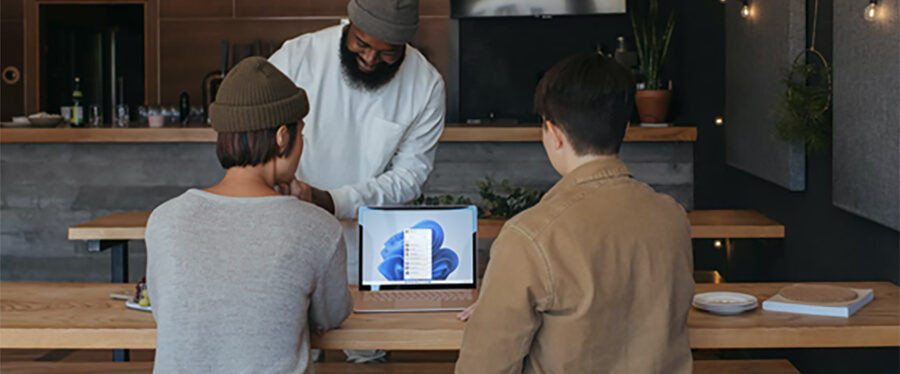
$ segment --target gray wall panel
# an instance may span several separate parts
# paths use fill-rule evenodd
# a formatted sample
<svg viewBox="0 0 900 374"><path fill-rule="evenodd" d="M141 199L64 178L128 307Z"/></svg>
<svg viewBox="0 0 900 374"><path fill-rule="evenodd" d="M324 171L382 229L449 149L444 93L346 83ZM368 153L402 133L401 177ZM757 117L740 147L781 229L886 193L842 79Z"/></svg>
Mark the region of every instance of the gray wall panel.
<svg viewBox="0 0 900 374"><path fill-rule="evenodd" d="M778 136L772 110L782 95L784 90L779 81L794 59L804 49L806 34L806 5L804 0L754 0L750 2L752 15L745 19L740 14L742 3L738 1L727 1L725 14L726 40L726 118L725 131L727 164L794 191L805 190L805 172L806 164L804 147L783 141Z"/></svg>
<svg viewBox="0 0 900 374"><path fill-rule="evenodd" d="M849 1L834 1L834 65L835 69L834 94L833 171L833 201L836 206L900 231L900 137L900 2L896 0L880 0L878 17L875 22L867 22L862 15L863 4Z"/></svg>
<svg viewBox="0 0 900 374"><path fill-rule="evenodd" d="M67 240L67 227L119 211L149 210L189 188L208 186L218 182L224 172L218 164L213 144L4 144L0 150L0 269L1 281L109 281L109 253L88 253L85 242ZM553 170L540 143L443 143L438 150L434 171L424 189L426 194L463 194L478 202L475 181L486 176L509 180L516 185L548 189L561 177ZM693 143L625 143L621 157L632 167L635 177L649 183L659 191L671 195L687 208L693 207ZM131 241L131 278L139 278L144 274L145 254L142 241Z"/></svg>

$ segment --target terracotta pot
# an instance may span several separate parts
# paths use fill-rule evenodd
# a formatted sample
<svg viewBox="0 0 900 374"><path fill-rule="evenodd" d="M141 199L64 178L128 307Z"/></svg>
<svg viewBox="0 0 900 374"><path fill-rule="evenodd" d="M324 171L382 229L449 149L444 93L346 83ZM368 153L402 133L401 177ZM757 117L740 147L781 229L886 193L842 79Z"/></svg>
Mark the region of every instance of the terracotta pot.
<svg viewBox="0 0 900 374"><path fill-rule="evenodd" d="M638 90L636 93L636 103L641 121L643 123L649 123L656 124L667 123L667 117L672 95L672 90Z"/></svg>

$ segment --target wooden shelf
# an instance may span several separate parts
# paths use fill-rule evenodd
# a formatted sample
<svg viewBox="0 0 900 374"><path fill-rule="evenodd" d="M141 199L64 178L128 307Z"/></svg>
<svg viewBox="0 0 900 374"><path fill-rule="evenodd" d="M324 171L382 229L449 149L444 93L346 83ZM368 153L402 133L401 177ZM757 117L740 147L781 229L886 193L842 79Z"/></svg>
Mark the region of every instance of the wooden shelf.
<svg viewBox="0 0 900 374"><path fill-rule="evenodd" d="M117 129L108 128L88 129L56 128L47 129L31 128L0 128L0 143L180 143L212 143L216 141L216 133L210 128L139 128ZM441 142L541 142L541 127L493 127L451 126L447 125L441 138ZM679 127L657 128L630 127L624 140L630 142L692 142L697 139L697 127Z"/></svg>
<svg viewBox="0 0 900 374"><path fill-rule="evenodd" d="M783 225L754 210L696 210L688 212L692 228L692 238L699 239L762 238L785 238L785 229Z"/></svg>
<svg viewBox="0 0 900 374"><path fill-rule="evenodd" d="M784 226L755 211L749 210L697 210L688 213L692 228L692 237L696 239L712 238L717 239L771 238L784 238ZM77 226L69 228L68 240L144 240L144 231L150 212L128 212L112 214ZM506 221L491 219L478 219L478 237L486 239L496 238Z"/></svg>
<svg viewBox="0 0 900 374"><path fill-rule="evenodd" d="M694 270L694 277L695 283L708 283L715 284L726 283L725 279L721 275L717 270L706 271Z"/></svg>

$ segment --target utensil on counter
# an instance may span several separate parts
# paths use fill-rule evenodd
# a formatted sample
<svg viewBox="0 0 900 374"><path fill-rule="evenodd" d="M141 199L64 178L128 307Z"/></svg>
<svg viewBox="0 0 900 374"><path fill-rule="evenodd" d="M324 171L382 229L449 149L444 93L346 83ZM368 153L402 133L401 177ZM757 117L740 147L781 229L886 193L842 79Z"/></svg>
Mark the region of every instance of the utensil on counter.
<svg viewBox="0 0 900 374"><path fill-rule="evenodd" d="M257 56L255 49L255 44L251 43L251 44L246 45L245 49L246 53L245 52L244 58L248 58L250 57Z"/></svg>
<svg viewBox="0 0 900 374"><path fill-rule="evenodd" d="M113 127L126 128L130 126L130 111L129 107L124 100L124 77L119 77L117 82L118 84L118 97L116 106L113 108L114 112L112 114L113 118L111 122Z"/></svg>
<svg viewBox="0 0 900 374"><path fill-rule="evenodd" d="M123 104L119 104L116 108L114 126L121 128L128 128L130 125L130 111L128 106Z"/></svg>
<svg viewBox="0 0 900 374"><path fill-rule="evenodd" d="M103 123L103 115L102 108L98 105L94 104L89 107L89 121L90 127L97 128L102 127Z"/></svg>
<svg viewBox="0 0 900 374"><path fill-rule="evenodd" d="M109 295L111 299L116 300L126 301L133 300L134 296L134 292L124 292L122 293L112 293Z"/></svg>
<svg viewBox="0 0 900 374"><path fill-rule="evenodd" d="M183 125L181 126L187 125L190 119L190 105L189 96L187 92L182 92L179 99L180 108L179 113L179 122Z"/></svg>
<svg viewBox="0 0 900 374"><path fill-rule="evenodd" d="M239 62L244 58L241 54L241 47L239 44L235 44L231 47L233 48L232 54L231 69L234 69Z"/></svg>
<svg viewBox="0 0 900 374"><path fill-rule="evenodd" d="M209 106L215 99L215 95L221 83L228 71L228 60L230 49L230 42L226 40L221 43L221 67L219 71L210 72L204 77L202 85L204 122L208 121L208 110Z"/></svg>

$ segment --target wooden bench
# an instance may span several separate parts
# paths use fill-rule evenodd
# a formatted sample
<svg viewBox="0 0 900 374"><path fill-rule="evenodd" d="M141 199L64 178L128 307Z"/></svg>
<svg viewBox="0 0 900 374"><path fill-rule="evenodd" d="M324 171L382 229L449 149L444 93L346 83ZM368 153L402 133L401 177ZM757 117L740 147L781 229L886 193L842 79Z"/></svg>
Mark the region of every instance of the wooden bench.
<svg viewBox="0 0 900 374"><path fill-rule="evenodd" d="M34 362L6 362L2 364L4 374L42 374L46 373L65 374L110 374L114 373L135 374L148 374L152 372L153 362L101 363ZM437 374L452 374L454 370L454 363L396 363L374 364L319 363L315 365L318 374L418 374L422 373ZM788 360L701 360L694 362L693 374L800 374Z"/></svg>

